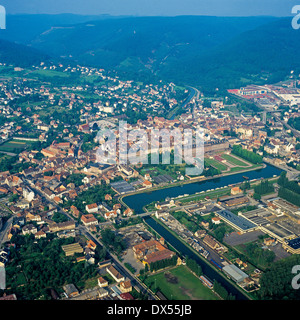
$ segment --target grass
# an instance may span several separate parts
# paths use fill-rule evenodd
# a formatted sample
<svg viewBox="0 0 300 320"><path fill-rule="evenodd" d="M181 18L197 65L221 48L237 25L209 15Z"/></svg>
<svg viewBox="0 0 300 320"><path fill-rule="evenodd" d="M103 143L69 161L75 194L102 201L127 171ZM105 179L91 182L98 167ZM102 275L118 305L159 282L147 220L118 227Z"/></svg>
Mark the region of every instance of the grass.
<svg viewBox="0 0 300 320"><path fill-rule="evenodd" d="M11 141L6 142L0 146L0 151L9 152L20 152L26 149L26 147L31 145L32 143L31 141L13 140Z"/></svg>
<svg viewBox="0 0 300 320"><path fill-rule="evenodd" d="M204 192L198 195L189 196L176 199L182 203L186 203L187 202L204 200L206 197L213 198L217 198L221 196L230 195L230 188L224 188L222 189L216 190L208 192Z"/></svg>
<svg viewBox="0 0 300 320"><path fill-rule="evenodd" d="M98 286L98 275L97 277L91 278L86 280L85 283L83 290L84 289L88 289L93 288Z"/></svg>
<svg viewBox="0 0 300 320"><path fill-rule="evenodd" d="M205 158L205 161L210 165L221 171L225 171L229 168L227 166L214 159Z"/></svg>
<svg viewBox="0 0 300 320"><path fill-rule="evenodd" d="M226 154L222 154L222 156L221 157L233 164L239 166L244 167L248 167L248 165L244 162L243 161L231 156Z"/></svg>
<svg viewBox="0 0 300 320"><path fill-rule="evenodd" d="M155 286L170 300L218 300L217 296L208 288L202 284L201 280L191 273L186 266L180 266L168 271L177 279L177 283L173 283L169 282L165 276L165 272L161 272L150 276L145 280L147 286L151 287L152 290L155 290Z"/></svg>
<svg viewBox="0 0 300 320"><path fill-rule="evenodd" d="M52 78L57 77L69 77L69 75L65 73L57 71L51 70L37 70L29 74L31 75L35 75L44 77L48 77Z"/></svg>

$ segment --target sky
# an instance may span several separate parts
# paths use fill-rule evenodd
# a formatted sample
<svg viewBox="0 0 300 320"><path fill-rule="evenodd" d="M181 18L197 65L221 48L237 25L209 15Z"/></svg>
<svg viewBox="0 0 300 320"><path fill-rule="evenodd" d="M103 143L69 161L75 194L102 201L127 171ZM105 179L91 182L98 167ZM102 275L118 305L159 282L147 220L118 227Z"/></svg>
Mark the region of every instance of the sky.
<svg viewBox="0 0 300 320"><path fill-rule="evenodd" d="M268 16L291 16L292 6L300 4L300 0L0 0L0 5L5 7L7 14L18 14L23 13L40 14L44 13L49 14L72 13L86 15L94 15L107 14L117 16L122 15L145 16L166 16L189 15L231 16L255 16L259 15Z"/></svg>

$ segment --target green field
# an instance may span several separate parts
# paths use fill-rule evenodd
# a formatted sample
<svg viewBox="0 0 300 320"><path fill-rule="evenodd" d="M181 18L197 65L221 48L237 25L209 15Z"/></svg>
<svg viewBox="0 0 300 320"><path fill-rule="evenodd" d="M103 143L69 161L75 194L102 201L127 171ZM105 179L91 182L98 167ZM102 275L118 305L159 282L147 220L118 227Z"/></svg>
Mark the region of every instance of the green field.
<svg viewBox="0 0 300 320"><path fill-rule="evenodd" d="M37 70L33 72L30 73L30 75L35 75L44 77L48 77L52 78L57 77L69 77L69 75L65 73L59 71L51 70L46 70L40 69L42 70Z"/></svg>
<svg viewBox="0 0 300 320"><path fill-rule="evenodd" d="M201 281L197 277L192 274L186 266L179 266L169 271L163 272L150 276L145 280L145 284L153 290L159 289L169 300L217 300L218 298L210 289L203 285ZM177 283L172 282L167 280L165 273L169 273L173 276Z"/></svg>
<svg viewBox="0 0 300 320"><path fill-rule="evenodd" d="M0 151L15 153L19 153L23 151L24 150L34 142L30 141L14 140L10 140L12 141L5 142L4 144L0 145Z"/></svg>
<svg viewBox="0 0 300 320"><path fill-rule="evenodd" d="M229 168L227 166L218 161L214 159L205 158L205 162L206 162L210 165L221 171L225 171Z"/></svg>
<svg viewBox="0 0 300 320"><path fill-rule="evenodd" d="M223 154L220 156L229 162L235 165L243 167L247 167L248 165L247 163L243 162L243 161L231 156L226 154Z"/></svg>

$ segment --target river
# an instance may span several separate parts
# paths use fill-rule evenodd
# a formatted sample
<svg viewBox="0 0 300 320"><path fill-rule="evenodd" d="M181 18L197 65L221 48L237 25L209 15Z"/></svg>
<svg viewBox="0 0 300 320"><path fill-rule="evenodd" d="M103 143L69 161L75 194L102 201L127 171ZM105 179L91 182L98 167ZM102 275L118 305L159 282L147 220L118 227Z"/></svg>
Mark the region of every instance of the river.
<svg viewBox="0 0 300 320"><path fill-rule="evenodd" d="M218 188L226 186L244 181L243 176L247 176L250 180L264 178L271 178L275 175L280 175L282 170L267 164L265 168L247 172L248 173L240 173L215 179L178 186L130 196L122 198L123 200L130 208L134 209L136 213L143 213L143 206L144 206L154 201L158 201L166 198L167 197L176 197L185 194L194 194L197 192ZM236 297L237 300L247 300L248 298L240 291L227 279L221 276L209 263L204 261L189 248L180 241L165 228L149 216L149 217L144 218L146 223L150 226L158 233L179 252L184 256L188 256L196 261L201 267L205 275L211 280L215 280L222 284L225 289Z"/></svg>
<svg viewBox="0 0 300 320"><path fill-rule="evenodd" d="M271 178L275 175L279 175L283 171L267 163L265 168L252 171L225 176L218 178L204 181L185 184L178 186L161 189L150 192L141 193L130 196L127 196L123 198L124 203L138 214L143 213L143 207L149 204L154 201L158 201L165 200L166 197L174 198L186 194L191 195L199 192L229 186L227 185L243 182L244 180L243 176L247 176L250 180L254 179L265 178Z"/></svg>

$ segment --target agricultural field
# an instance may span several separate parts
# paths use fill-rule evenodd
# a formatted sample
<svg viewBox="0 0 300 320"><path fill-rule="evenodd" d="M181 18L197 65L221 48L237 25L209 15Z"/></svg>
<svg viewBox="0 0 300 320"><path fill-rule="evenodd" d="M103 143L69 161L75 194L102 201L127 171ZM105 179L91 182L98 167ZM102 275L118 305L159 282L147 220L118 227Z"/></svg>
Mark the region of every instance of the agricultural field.
<svg viewBox="0 0 300 320"><path fill-rule="evenodd" d="M155 291L157 289L161 291L169 300L217 300L218 298L211 290L204 285L202 283L196 276L192 274L186 266L180 266L168 271L155 274L148 277L145 281L146 285Z"/></svg>
<svg viewBox="0 0 300 320"><path fill-rule="evenodd" d="M3 143L5 144L0 145L0 151L14 153L18 154L19 153L31 146L34 142L32 141L13 140L12 140L10 141Z"/></svg>

